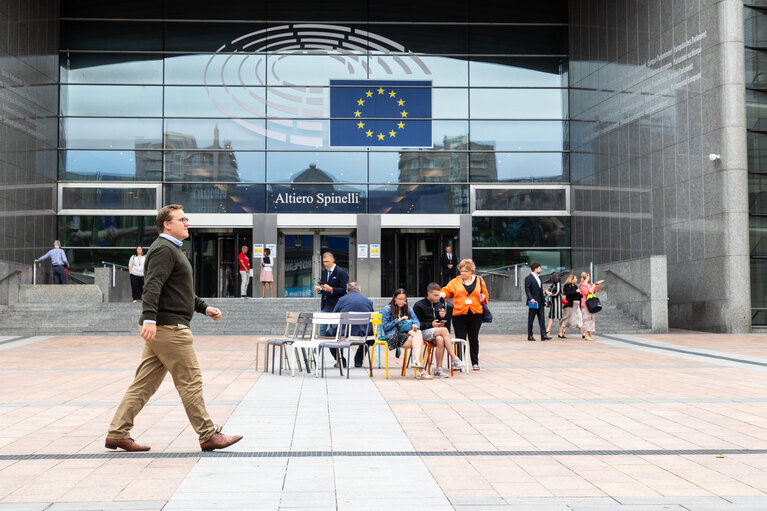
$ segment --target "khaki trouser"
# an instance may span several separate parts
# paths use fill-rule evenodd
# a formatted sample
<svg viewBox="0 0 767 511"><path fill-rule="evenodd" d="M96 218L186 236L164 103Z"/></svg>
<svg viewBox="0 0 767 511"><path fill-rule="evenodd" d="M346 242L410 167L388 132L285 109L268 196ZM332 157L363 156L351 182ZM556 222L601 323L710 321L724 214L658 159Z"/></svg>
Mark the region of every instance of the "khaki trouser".
<svg viewBox="0 0 767 511"><path fill-rule="evenodd" d="M246 271L240 270L241 280L241 296L245 296L248 294L247 291L249 282L249 278L250 276L249 271Z"/></svg>
<svg viewBox="0 0 767 511"><path fill-rule="evenodd" d="M203 399L201 370L193 347L193 337L189 328L184 325L158 325L155 339L150 343L145 343L142 359L136 372L134 381L126 392L115 414L109 429L108 438L121 439L130 438L130 431L134 424L134 418L142 409L161 384L166 374L170 372L190 422L197 433L201 444L207 441L215 432L216 428L207 410Z"/></svg>

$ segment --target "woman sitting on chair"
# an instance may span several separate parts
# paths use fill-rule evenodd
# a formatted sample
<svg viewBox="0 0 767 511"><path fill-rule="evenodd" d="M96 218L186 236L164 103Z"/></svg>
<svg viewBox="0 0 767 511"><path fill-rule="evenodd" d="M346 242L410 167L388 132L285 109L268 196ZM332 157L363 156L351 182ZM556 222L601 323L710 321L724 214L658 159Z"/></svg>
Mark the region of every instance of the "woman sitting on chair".
<svg viewBox="0 0 767 511"><path fill-rule="evenodd" d="M389 351L399 348L412 348L413 366L419 369L415 378L429 380L434 378L423 369L424 365L421 360L424 344L419 322L413 310L407 303L407 292L401 288L395 291L390 304L386 306L382 312L382 326Z"/></svg>

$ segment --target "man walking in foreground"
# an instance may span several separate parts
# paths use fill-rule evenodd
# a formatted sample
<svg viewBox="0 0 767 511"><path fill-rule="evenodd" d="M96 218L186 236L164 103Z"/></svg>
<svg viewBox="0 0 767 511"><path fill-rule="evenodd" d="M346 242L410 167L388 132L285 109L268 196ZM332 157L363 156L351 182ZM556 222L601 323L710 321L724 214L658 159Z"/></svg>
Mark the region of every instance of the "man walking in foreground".
<svg viewBox="0 0 767 511"><path fill-rule="evenodd" d="M225 448L241 440L243 436L224 436L216 426L207 411L203 397L201 372L194 348L189 324L195 311L207 315L217 322L223 315L218 309L209 306L194 294L191 265L180 249L183 239L187 239L189 221L180 205L167 205L158 212L156 220L159 237L151 246L146 257L143 296L143 310L140 321L141 335L145 342L142 358L133 382L126 392L111 423L105 444L105 448L132 451L148 451L150 447L137 444L130 436L135 417L159 387L166 374L170 372L190 422L197 433L203 451Z"/></svg>

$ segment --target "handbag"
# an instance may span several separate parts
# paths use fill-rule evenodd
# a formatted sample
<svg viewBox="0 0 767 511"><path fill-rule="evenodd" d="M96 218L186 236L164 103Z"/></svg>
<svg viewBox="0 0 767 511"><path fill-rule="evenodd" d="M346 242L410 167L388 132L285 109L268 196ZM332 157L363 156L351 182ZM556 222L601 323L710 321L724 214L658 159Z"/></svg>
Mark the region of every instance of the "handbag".
<svg viewBox="0 0 767 511"><path fill-rule="evenodd" d="M408 319L407 320L401 321L398 324L398 328L400 332L406 333L412 330L413 324L412 320Z"/></svg>
<svg viewBox="0 0 767 511"><path fill-rule="evenodd" d="M493 316L491 311L487 304L484 301L480 304L482 304L483 312L483 322L486 323L492 323L493 321ZM484 279L482 277L478 277L481 279L482 283L484 283ZM481 286L480 288L480 294L481 292Z"/></svg>
<svg viewBox="0 0 767 511"><path fill-rule="evenodd" d="M600 301L598 297L592 293L587 296L586 304L588 311L593 314L598 312L602 310L602 306Z"/></svg>
<svg viewBox="0 0 767 511"><path fill-rule="evenodd" d="M565 296L562 296L561 298L561 302L563 306L568 306L569 303Z"/></svg>

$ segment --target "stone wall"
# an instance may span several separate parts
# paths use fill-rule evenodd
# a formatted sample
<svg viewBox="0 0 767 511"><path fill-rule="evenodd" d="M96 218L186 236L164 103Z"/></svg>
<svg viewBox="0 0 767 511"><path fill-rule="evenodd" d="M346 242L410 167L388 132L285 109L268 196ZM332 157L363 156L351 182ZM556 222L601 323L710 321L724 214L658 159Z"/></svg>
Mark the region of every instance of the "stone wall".
<svg viewBox="0 0 767 511"><path fill-rule="evenodd" d="M638 0L630 2L603 0L572 0L570 10L570 144L571 151L573 267L580 267L663 254L668 258L669 326L720 332L750 332L750 291L749 278L743 22L743 2L734 0ZM709 161L708 154L721 155L720 160Z"/></svg>

